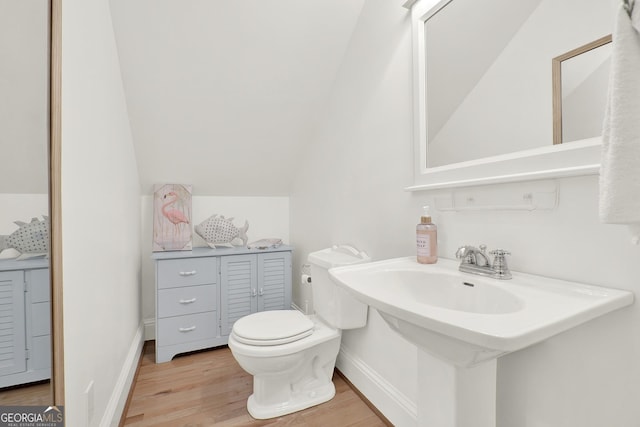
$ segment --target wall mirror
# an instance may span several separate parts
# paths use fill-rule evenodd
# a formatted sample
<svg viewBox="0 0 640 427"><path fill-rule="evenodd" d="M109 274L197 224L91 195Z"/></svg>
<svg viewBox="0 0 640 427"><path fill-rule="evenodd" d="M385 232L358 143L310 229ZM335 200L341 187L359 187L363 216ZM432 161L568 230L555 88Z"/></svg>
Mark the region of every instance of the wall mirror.
<svg viewBox="0 0 640 427"><path fill-rule="evenodd" d="M19 238L5 239L0 254L0 401L4 405L42 405L63 404L62 360L61 283L59 274L60 254L59 219L60 67L60 15L59 0L0 0L0 55L3 59L0 70L0 156L4 161L0 173L0 199L3 207L0 211L0 235L11 235L20 229L28 236L44 242L44 249L49 255L22 259L18 256L30 252ZM45 233L31 222L34 217L52 231ZM19 227L13 221L21 221L26 224Z"/></svg>
<svg viewBox="0 0 640 427"><path fill-rule="evenodd" d="M606 102L610 64L612 35L607 35L552 59L553 99L553 143L557 144L570 142L600 136Z"/></svg>
<svg viewBox="0 0 640 427"><path fill-rule="evenodd" d="M600 137L585 138L571 144L553 145L552 77L548 63L554 58L611 32L614 4L609 0L526 0L515 2L507 0L418 0L411 6L413 35L414 77L414 137L415 141L414 184L408 190L428 189L597 173L599 169Z"/></svg>

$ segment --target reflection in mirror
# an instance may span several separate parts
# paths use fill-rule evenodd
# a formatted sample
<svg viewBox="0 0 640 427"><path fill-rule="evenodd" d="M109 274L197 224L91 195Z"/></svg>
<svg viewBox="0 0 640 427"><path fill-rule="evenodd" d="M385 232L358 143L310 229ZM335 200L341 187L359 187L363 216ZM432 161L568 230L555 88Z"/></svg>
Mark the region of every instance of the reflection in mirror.
<svg viewBox="0 0 640 427"><path fill-rule="evenodd" d="M554 144L558 144L590 138L601 135L607 92L611 53L611 35L608 35L557 57L552 60L553 94L553 128Z"/></svg>
<svg viewBox="0 0 640 427"><path fill-rule="evenodd" d="M42 252L48 252L48 221L44 218L49 216L48 174L49 118L49 0L0 0L0 81L0 158L4 160L0 172L0 248L0 400L2 405L50 405L53 401L50 384L51 370L51 322L49 260Z"/></svg>
<svg viewBox="0 0 640 427"><path fill-rule="evenodd" d="M453 0L441 2L424 22L426 148L424 152L427 169L544 147L552 144L552 84L548 66L549 60L560 54L611 32L612 6L611 1L593 0L484 0Z"/></svg>

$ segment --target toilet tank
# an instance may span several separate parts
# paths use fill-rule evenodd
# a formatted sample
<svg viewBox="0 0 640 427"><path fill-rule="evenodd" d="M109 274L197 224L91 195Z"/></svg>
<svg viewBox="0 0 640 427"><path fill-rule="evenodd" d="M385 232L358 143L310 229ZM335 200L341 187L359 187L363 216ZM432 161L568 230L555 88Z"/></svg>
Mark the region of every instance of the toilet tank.
<svg viewBox="0 0 640 427"><path fill-rule="evenodd" d="M337 286L331 279L328 273L330 268L361 263L370 261L370 257L366 253L347 245L338 245L309 254L308 259L311 269L313 304L316 314L333 327L341 329L351 329L365 327L367 320L367 314L368 306L352 297L347 291Z"/></svg>

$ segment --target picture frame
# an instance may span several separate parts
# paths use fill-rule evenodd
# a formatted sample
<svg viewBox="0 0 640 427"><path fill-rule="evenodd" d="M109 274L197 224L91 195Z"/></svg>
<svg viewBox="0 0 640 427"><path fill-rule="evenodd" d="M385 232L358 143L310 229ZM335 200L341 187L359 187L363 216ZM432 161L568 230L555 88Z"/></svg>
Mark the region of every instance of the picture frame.
<svg viewBox="0 0 640 427"><path fill-rule="evenodd" d="M188 250L192 250L192 186L180 184L155 184L153 200L154 205L153 212L153 252Z"/></svg>

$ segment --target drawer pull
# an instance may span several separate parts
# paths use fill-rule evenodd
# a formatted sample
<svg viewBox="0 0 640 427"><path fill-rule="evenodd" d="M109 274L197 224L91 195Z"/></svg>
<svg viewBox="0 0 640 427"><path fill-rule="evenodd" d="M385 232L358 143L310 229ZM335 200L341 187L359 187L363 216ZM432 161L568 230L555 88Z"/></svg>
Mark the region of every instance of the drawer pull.
<svg viewBox="0 0 640 427"><path fill-rule="evenodd" d="M196 328L196 326L192 326L190 327L184 328L180 328L178 329L179 331L184 333L194 331Z"/></svg>
<svg viewBox="0 0 640 427"><path fill-rule="evenodd" d="M177 273L183 277L191 276L195 276L197 272L196 270L193 270L189 271L182 271L179 273Z"/></svg>
<svg viewBox="0 0 640 427"><path fill-rule="evenodd" d="M193 303L197 300L194 296L194 298L188 299L180 299L179 302L181 304L189 304Z"/></svg>
<svg viewBox="0 0 640 427"><path fill-rule="evenodd" d="M198 273L197 272L196 270L191 270L193 271L183 271L179 272L179 275L185 277L190 276L192 276Z"/></svg>

